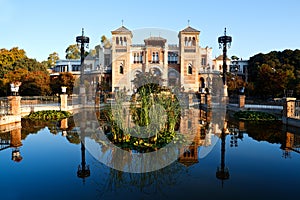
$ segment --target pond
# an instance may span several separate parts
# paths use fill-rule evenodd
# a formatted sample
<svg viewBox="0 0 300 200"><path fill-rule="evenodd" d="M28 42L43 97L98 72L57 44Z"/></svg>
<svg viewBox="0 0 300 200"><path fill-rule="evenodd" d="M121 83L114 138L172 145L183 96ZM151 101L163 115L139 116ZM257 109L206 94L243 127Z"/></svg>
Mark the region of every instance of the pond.
<svg viewBox="0 0 300 200"><path fill-rule="evenodd" d="M227 125L229 131L225 134L215 134L216 127L212 122L210 126L214 126L211 133L201 134L201 130L196 130L199 132L198 142L194 142L183 150L179 158L170 164L160 169L143 173L132 173L113 169L102 162L81 143L73 117L59 122L35 122L27 120L22 120L21 127L8 131L1 131L0 136L1 140L0 163L1 199L8 199L185 199L195 198L200 199L291 199L296 197L300 184L300 130L290 127L285 127L279 122L269 123L265 122L259 123L241 122L229 119ZM84 141L101 145L99 141L92 135L86 135ZM193 125L188 122L186 129ZM201 124L201 120L195 120Z"/></svg>

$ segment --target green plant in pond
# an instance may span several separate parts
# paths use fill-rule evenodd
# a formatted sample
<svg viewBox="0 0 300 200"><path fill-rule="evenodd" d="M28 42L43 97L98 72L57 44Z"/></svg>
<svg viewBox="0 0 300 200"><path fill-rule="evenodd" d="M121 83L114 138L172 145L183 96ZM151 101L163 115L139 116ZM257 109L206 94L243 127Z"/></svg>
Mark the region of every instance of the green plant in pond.
<svg viewBox="0 0 300 200"><path fill-rule="evenodd" d="M62 119L70 117L72 115L69 112L65 111L45 110L47 111L39 111L30 113L29 115L24 118L27 118L33 120L45 120L54 121L58 121Z"/></svg>
<svg viewBox="0 0 300 200"><path fill-rule="evenodd" d="M239 111L234 114L234 118L235 117L241 120L257 121L266 120L277 120L279 119L275 116L271 114L263 112L257 111Z"/></svg>
<svg viewBox="0 0 300 200"><path fill-rule="evenodd" d="M170 91L164 89L157 85L151 83L140 87L138 91L135 95L135 102L131 102L130 107L129 105L125 106L124 99L124 93L120 92L116 94L116 102L113 106L113 109L106 111L108 120L110 123L111 131L107 136L114 144L124 149L137 150L140 152L147 152L154 151L172 142L179 144L185 142L184 137L177 132L176 127L178 127L180 120L181 110L179 102ZM133 126L129 126L125 119L127 115L131 115L134 124Z"/></svg>

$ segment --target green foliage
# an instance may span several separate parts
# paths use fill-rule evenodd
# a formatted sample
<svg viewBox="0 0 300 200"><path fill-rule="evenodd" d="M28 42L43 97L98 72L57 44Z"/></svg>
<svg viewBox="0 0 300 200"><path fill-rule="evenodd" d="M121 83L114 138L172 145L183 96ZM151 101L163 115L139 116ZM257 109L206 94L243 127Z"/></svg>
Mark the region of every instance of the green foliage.
<svg viewBox="0 0 300 200"><path fill-rule="evenodd" d="M70 117L72 115L69 112L65 111L60 111L49 110L45 111L41 111L30 113L28 116L24 117L33 120L39 120L54 121L58 121L62 119Z"/></svg>
<svg viewBox="0 0 300 200"><path fill-rule="evenodd" d="M19 93L22 95L45 95L50 93L49 80L49 76L46 65L39 62L35 59L28 58L24 50L15 47L9 50L3 49L0 50L0 95L4 96L10 94L10 88L9 84L15 82L22 82Z"/></svg>
<svg viewBox="0 0 300 200"><path fill-rule="evenodd" d="M54 52L50 54L49 55L47 61L47 67L50 68L54 67L56 63L57 60L59 60L59 56L58 53Z"/></svg>
<svg viewBox="0 0 300 200"><path fill-rule="evenodd" d="M255 111L239 111L234 114L234 118L235 117L241 120L254 121L262 121L273 120L277 120L279 119L275 116L271 114L263 112Z"/></svg>
<svg viewBox="0 0 300 200"><path fill-rule="evenodd" d="M104 48L110 48L112 46L110 41L109 41L105 35L102 35L101 38L101 42Z"/></svg>
<svg viewBox="0 0 300 200"><path fill-rule="evenodd" d="M67 49L65 50L66 56L65 58L68 59L80 59L81 55L80 56L80 51L79 47L75 44L71 44L73 45L69 45Z"/></svg>
<svg viewBox="0 0 300 200"><path fill-rule="evenodd" d="M18 49L18 47L15 47L9 50L5 49L0 49L0 78L4 78L4 74L8 73L8 72L20 67L17 63L21 60L25 58L26 58L26 54L24 50L22 49Z"/></svg>
<svg viewBox="0 0 300 200"><path fill-rule="evenodd" d="M294 96L300 96L300 72L299 74L300 66L300 50L295 50L293 51L288 49L281 52L279 51L273 51L269 53L265 54L260 53L250 58L248 68L248 79L251 85L254 86L253 91L251 95L259 96L264 98L269 97L282 97L284 94L284 90L294 90Z"/></svg>
<svg viewBox="0 0 300 200"><path fill-rule="evenodd" d="M124 94L120 91L116 96L116 103L113 110L109 110L106 112L107 118L111 125L111 133L107 136L113 143L123 149L136 150L140 152L151 152L163 147L171 142L179 144L185 142L184 136L177 132L178 125L180 122L181 109L178 100L173 96L171 92L164 89L152 83L150 83L140 87L138 92L133 95L134 102L130 105L130 113L136 126L132 127L128 127L122 123L124 116L123 108L122 104L123 100L119 101ZM134 132L134 136L140 134L146 135L149 137L144 138L132 136Z"/></svg>
<svg viewBox="0 0 300 200"><path fill-rule="evenodd" d="M140 72L136 74L136 76L132 82L135 84L133 85L137 88L137 92L143 86L144 88L148 88L149 91L146 92L150 92L151 91L156 92L155 89L163 80L160 74L155 74L154 70L149 72Z"/></svg>
<svg viewBox="0 0 300 200"><path fill-rule="evenodd" d="M62 86L66 86L67 88L67 94L71 94L73 93L73 89L75 82L75 78L72 74L72 73L67 72L63 72L58 75L60 76L57 76L51 77L50 85L52 92L52 94L60 94L62 92L61 89Z"/></svg>

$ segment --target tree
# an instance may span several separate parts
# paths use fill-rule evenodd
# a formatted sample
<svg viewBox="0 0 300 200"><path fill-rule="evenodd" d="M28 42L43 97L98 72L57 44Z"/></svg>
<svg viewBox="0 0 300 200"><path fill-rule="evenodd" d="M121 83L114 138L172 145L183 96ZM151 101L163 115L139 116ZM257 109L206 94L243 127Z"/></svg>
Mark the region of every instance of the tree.
<svg viewBox="0 0 300 200"><path fill-rule="evenodd" d="M66 54L66 59L80 59L80 50L76 44L72 44L74 45L69 45L65 52Z"/></svg>
<svg viewBox="0 0 300 200"><path fill-rule="evenodd" d="M61 92L61 88L62 86L66 86L67 88L67 94L71 94L73 93L73 89L75 81L75 79L72 73L66 72L62 72L64 73L60 73L59 76L53 77L51 77L50 88L51 86L52 94L60 94Z"/></svg>
<svg viewBox="0 0 300 200"><path fill-rule="evenodd" d="M147 88L146 89L150 91L156 91L161 84L163 80L160 74L155 74L155 72L152 71L148 72L140 72L136 74L136 76L133 81L132 81L138 92L142 86L147 86Z"/></svg>
<svg viewBox="0 0 300 200"><path fill-rule="evenodd" d="M236 61L240 59L236 56L234 54L232 57L231 55L231 60L232 60Z"/></svg>
<svg viewBox="0 0 300 200"><path fill-rule="evenodd" d="M25 96L25 95L34 96L42 96L49 95L51 94L50 81L50 77L48 73L41 71L32 71L34 72L29 72L25 78L22 82L22 86L20 88L20 95Z"/></svg>
<svg viewBox="0 0 300 200"><path fill-rule="evenodd" d="M5 74L3 83L6 89L5 94L9 94L10 83L19 82L23 83L22 84L19 91L20 95L27 96L33 96L49 95L51 90L49 85L50 83L50 79L49 74L43 71L28 71L27 69L19 68L17 70L11 71L6 74Z"/></svg>
<svg viewBox="0 0 300 200"><path fill-rule="evenodd" d="M24 50L22 49L18 49L18 47L15 47L9 50L2 48L4 49L0 49L0 78L3 78L5 74L12 70L13 70L17 67L16 62L25 58L26 58L26 54Z"/></svg>
<svg viewBox="0 0 300 200"><path fill-rule="evenodd" d="M1 95L9 95L10 91L10 87L9 84L15 82L22 82L22 86L20 88L20 94L25 95L41 95L49 93L49 74L47 71L47 66L39 62L35 59L28 58L25 51L22 49L18 49L18 47L15 47L9 50L3 49L0 50L0 94Z"/></svg>
<svg viewBox="0 0 300 200"><path fill-rule="evenodd" d="M278 97L282 97L285 90L294 90L294 94L296 97L300 95L298 84L300 84L300 80L297 74L300 69L300 50L291 50L287 49L281 52L279 51L272 51L266 54L262 54L262 53L255 55L249 59L248 66L248 77L249 83L254 86L252 95L263 97L269 97L267 96Z"/></svg>
<svg viewBox="0 0 300 200"><path fill-rule="evenodd" d="M49 55L47 61L48 68L51 68L55 66L57 60L59 60L59 56L58 53L54 52L50 54Z"/></svg>
<svg viewBox="0 0 300 200"><path fill-rule="evenodd" d="M110 41L109 41L105 35L102 35L101 38L101 43L104 48L110 48L112 46Z"/></svg>

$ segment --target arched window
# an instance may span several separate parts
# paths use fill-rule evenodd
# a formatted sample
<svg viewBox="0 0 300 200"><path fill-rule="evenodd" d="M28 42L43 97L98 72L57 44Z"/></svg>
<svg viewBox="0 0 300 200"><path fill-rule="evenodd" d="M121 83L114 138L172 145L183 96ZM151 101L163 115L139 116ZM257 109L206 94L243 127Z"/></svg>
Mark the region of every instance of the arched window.
<svg viewBox="0 0 300 200"><path fill-rule="evenodd" d="M143 54L142 51L139 55L139 63L143 63Z"/></svg>
<svg viewBox="0 0 300 200"><path fill-rule="evenodd" d="M196 46L196 41L194 36L192 39L192 45L195 46Z"/></svg>
<svg viewBox="0 0 300 200"><path fill-rule="evenodd" d="M136 63L136 53L134 53L133 57L134 55L134 63Z"/></svg>
<svg viewBox="0 0 300 200"><path fill-rule="evenodd" d="M185 39L185 46L188 46L188 41L186 36Z"/></svg>
<svg viewBox="0 0 300 200"><path fill-rule="evenodd" d="M190 62L188 65L188 74L190 74L191 76L192 72L192 64Z"/></svg>
<svg viewBox="0 0 300 200"><path fill-rule="evenodd" d="M189 36L188 45L188 46L192 46L191 36L190 38Z"/></svg>
<svg viewBox="0 0 300 200"><path fill-rule="evenodd" d="M123 46L123 39L124 38L120 37L120 45Z"/></svg>
<svg viewBox="0 0 300 200"><path fill-rule="evenodd" d="M200 88L205 88L205 81L203 77L201 77L200 80Z"/></svg>
<svg viewBox="0 0 300 200"><path fill-rule="evenodd" d="M119 72L120 74L124 74L124 69L122 63L119 68Z"/></svg>
<svg viewBox="0 0 300 200"><path fill-rule="evenodd" d="M126 46L127 44L127 38L125 36L124 38L123 42L124 40L123 46Z"/></svg>
<svg viewBox="0 0 300 200"><path fill-rule="evenodd" d="M116 45L119 45L119 37L116 37Z"/></svg>
<svg viewBox="0 0 300 200"><path fill-rule="evenodd" d="M159 59L158 52L153 52L152 55L152 63L159 63Z"/></svg>

